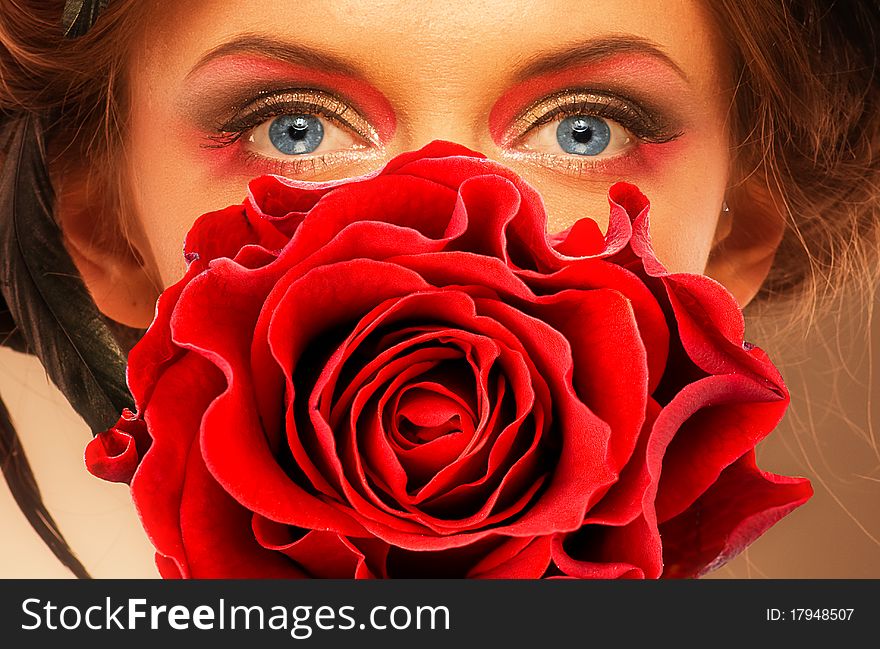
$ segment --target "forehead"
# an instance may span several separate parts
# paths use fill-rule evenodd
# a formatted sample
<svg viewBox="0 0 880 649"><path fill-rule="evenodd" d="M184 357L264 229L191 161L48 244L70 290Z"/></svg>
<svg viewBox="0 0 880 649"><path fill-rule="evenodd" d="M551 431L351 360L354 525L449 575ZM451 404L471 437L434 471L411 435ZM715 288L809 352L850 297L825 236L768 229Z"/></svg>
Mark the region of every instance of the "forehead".
<svg viewBox="0 0 880 649"><path fill-rule="evenodd" d="M725 57L718 31L703 3L697 0L372 0L250 0L246 3L232 3L227 0L192 0L185 3L168 1L155 4L146 21L136 72L183 78L205 53L243 35L270 36L334 55L392 94L397 91L403 99L437 91L473 93L473 88L507 83L513 73L548 52L610 36L631 36L652 44L686 74L696 90L710 92L724 75Z"/></svg>

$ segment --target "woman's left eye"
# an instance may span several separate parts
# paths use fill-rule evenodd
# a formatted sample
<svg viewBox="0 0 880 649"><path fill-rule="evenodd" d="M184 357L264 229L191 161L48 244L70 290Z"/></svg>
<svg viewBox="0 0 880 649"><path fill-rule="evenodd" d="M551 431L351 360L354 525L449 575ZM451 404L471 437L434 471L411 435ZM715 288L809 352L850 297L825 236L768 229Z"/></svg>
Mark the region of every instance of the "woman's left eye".
<svg viewBox="0 0 880 649"><path fill-rule="evenodd" d="M529 106L515 121L503 139L525 156L534 156L536 162L543 165L565 165L565 171L577 171L626 154L642 143L665 143L678 137L681 133L664 114L646 108L639 103L610 92L572 89L557 92Z"/></svg>
<svg viewBox="0 0 880 649"><path fill-rule="evenodd" d="M576 114L535 127L522 141L521 148L533 151L552 154L573 155L594 158L606 158L615 156L626 150L634 140L628 131L615 121L588 114Z"/></svg>
<svg viewBox="0 0 880 649"><path fill-rule="evenodd" d="M279 116L267 120L252 130L246 138L248 149L254 153L267 157L275 158L313 154L352 149L359 145L359 138L350 132L315 114L300 113Z"/></svg>

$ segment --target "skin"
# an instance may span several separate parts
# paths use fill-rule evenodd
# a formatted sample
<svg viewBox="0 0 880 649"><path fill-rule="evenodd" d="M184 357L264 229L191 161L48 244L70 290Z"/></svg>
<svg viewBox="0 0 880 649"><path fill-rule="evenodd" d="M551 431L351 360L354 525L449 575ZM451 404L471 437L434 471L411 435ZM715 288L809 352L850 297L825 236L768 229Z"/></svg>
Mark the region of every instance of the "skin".
<svg viewBox="0 0 880 649"><path fill-rule="evenodd" d="M652 200L651 233L659 259L672 271L710 274L728 287L743 306L750 300L766 273L778 233L772 218L755 222L761 211L747 204L739 222L721 208L734 179L726 118L732 101L732 73L716 27L700 1L645 0L537 1L482 0L457 4L453 12L440 0L422 2L343 0L290 2L290 10L276 0L252 0L246 5L215 0L157 4L148 11L142 38L133 43L128 72L131 82L130 112L121 170L129 199L125 216L133 256L108 255L84 225L86 209L77 209L76 182L62 198L62 218L77 262L100 307L110 316L132 326L148 326L158 292L176 281L186 269L181 249L186 232L200 214L242 201L248 179L266 172L308 180L323 180L358 175L379 167L395 155L440 138L461 143L513 168L540 191L547 206L549 231L563 230L585 215L607 225L607 189L619 179L636 184ZM240 96L246 86L249 92L296 88L317 89L374 133L372 142L322 117L326 140L314 154L288 157L273 148L267 136L269 119L230 143L217 129L247 101ZM666 141L650 142L606 116L614 139L607 152L593 158L566 153L556 144L555 129L564 114L538 126L527 123L530 107L564 90L622 97L664 125ZM298 66L278 59L282 48L292 45L321 54L347 69L300 59ZM217 51L243 37L265 39L236 53ZM547 59L577 46L578 53L563 60ZM315 168L302 160L327 155Z"/></svg>

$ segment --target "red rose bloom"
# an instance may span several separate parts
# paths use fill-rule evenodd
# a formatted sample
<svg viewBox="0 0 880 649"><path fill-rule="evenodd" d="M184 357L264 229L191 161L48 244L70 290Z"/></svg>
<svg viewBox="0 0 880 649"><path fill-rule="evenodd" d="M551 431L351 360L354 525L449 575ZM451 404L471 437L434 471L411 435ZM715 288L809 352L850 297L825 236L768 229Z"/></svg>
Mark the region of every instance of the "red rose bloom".
<svg viewBox="0 0 880 649"><path fill-rule="evenodd" d="M341 182L309 183L268 176L252 181L246 203L201 217L187 236L187 275L160 297L154 323L129 357L128 382L152 441L130 482L134 500L166 577L649 577L698 575L723 563L812 494L808 481L774 476L755 468L754 445L778 424L789 400L781 377L762 351L743 342L743 317L729 293L707 277L667 273L650 251L647 199L633 186L620 183L610 189L611 220L606 235L588 218L554 239L546 235L544 206L537 192L510 171L461 146L438 142L396 158L377 173ZM89 462L98 474L131 476L131 454L124 469L114 469L112 457Z"/></svg>

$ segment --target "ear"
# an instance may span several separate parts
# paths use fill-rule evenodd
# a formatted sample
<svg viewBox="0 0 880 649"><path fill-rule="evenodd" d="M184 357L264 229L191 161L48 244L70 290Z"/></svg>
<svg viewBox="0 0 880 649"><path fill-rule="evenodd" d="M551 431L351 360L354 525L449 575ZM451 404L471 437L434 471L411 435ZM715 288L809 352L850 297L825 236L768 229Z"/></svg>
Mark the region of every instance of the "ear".
<svg viewBox="0 0 880 649"><path fill-rule="evenodd" d="M63 233L66 247L99 309L111 319L133 328L147 328L152 321L156 300L161 290L158 282L145 261L152 258L144 236L140 231L139 221L130 214L119 214L118 201L109 198L116 195L115 186L108 190L108 183L93 182L89 172L78 167L64 166L62 171L52 165L52 179L55 190L55 213Z"/></svg>
<svg viewBox="0 0 880 649"><path fill-rule="evenodd" d="M706 274L721 283L733 294L741 308L745 307L756 295L771 269L776 252L785 231L785 222L782 201L773 197L766 184L754 177L745 184L729 192L727 198L729 212L722 214L716 234L715 242L707 263Z"/></svg>

